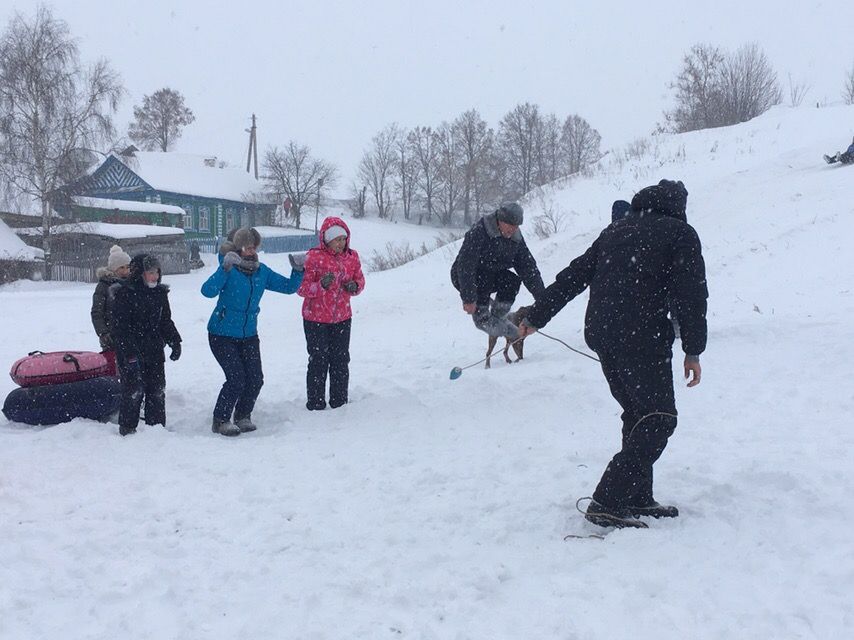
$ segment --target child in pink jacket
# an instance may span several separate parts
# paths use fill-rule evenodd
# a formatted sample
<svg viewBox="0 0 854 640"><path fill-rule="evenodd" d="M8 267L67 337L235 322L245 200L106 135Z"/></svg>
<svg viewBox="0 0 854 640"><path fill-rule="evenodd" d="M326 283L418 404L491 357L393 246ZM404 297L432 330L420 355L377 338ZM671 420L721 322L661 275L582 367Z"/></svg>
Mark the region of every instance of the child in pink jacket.
<svg viewBox="0 0 854 640"><path fill-rule="evenodd" d="M325 396L327 373L329 377L329 404L333 409L348 403L349 365L349 347L352 312L349 299L362 292L365 282L358 253L350 248L350 232L345 222L337 217L329 217L324 220L319 233L319 245L307 253L303 280L297 293L304 298L302 311L308 355L306 407L310 410L321 410L326 408Z"/></svg>

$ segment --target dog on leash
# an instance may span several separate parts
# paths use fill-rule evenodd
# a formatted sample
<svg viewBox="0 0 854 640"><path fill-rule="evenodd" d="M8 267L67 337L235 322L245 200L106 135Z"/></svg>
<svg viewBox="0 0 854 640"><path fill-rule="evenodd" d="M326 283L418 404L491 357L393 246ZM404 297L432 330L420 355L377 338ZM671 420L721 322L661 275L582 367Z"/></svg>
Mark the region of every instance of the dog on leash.
<svg viewBox="0 0 854 640"><path fill-rule="evenodd" d="M503 355L507 363L509 364L523 359L523 352L524 338L517 340L511 337L505 337L506 342L503 351ZM507 319L517 327L528 317L530 306L523 306L507 315ZM488 349L486 354L485 369L491 368L490 362L491 356L498 340L498 336L488 336ZM516 360L511 360L508 354L511 345L516 355Z"/></svg>

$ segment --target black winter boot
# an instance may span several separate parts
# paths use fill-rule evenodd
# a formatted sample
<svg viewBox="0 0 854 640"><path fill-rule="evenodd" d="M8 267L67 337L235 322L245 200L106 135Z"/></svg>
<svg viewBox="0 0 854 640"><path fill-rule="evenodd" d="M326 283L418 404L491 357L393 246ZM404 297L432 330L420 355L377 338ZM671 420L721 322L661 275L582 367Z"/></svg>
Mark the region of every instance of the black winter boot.
<svg viewBox="0 0 854 640"><path fill-rule="evenodd" d="M588 521L598 526L604 527L627 528L648 528L646 524L639 520L635 519L628 509L620 508L610 508L595 501L591 500L586 510L585 517Z"/></svg>
<svg viewBox="0 0 854 640"><path fill-rule="evenodd" d="M677 506L667 505L662 505L654 501L643 506L628 506L627 510L630 515L636 517L646 516L656 518L674 518L679 516L679 512Z"/></svg>

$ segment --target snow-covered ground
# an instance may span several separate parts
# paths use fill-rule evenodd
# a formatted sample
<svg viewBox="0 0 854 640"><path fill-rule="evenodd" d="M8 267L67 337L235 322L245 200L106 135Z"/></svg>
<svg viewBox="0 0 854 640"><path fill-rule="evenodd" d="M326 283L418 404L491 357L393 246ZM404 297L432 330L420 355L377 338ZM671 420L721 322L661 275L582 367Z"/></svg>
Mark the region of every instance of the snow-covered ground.
<svg viewBox="0 0 854 640"><path fill-rule="evenodd" d="M664 177L684 180L690 192L688 214L703 240L710 287L709 345L699 388L677 387L680 424L656 470L657 498L680 505L682 517L596 538L565 538L603 533L575 512L575 499L590 494L604 466L619 445L619 410L595 364L538 335L527 340L525 362L508 367L498 356L489 372L476 366L452 383L448 370L482 358L486 341L464 314L447 275L453 253L442 249L394 271L370 274L365 293L354 301L350 406L312 414L303 409L306 356L297 296L265 295L259 324L266 380L255 414L260 430L231 440L210 433L209 420L222 375L206 345L205 324L213 304L197 292L207 272L171 277L173 314L185 341L182 360L167 364L169 431L144 425L134 437L119 438L116 426L82 421L45 429L0 422L0 638L650 638L844 638L854 629L854 473L853 386L854 167L826 166L820 155L840 149L851 139L854 108L777 110L741 126L660 139L648 155L528 200L529 221L540 203L566 212L569 229L544 241L529 239L547 280L586 247L609 218L610 203ZM27 282L0 287L3 335L0 362L10 363L27 351L97 347L89 322L90 285ZM585 297L570 304L545 330L580 348ZM383 246L392 225L355 220L354 247ZM264 256L274 268L285 268L285 255ZM8 377L0 382L3 396L14 387Z"/></svg>

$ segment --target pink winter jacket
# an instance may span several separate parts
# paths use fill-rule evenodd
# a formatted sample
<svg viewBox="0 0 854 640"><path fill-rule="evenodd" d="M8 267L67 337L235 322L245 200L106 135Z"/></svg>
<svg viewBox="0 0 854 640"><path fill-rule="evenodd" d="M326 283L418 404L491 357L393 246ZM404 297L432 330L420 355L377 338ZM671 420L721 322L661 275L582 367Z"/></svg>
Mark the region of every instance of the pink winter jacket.
<svg viewBox="0 0 854 640"><path fill-rule="evenodd" d="M320 245L309 250L307 254L303 280L297 293L304 298L302 313L305 320L321 323L339 323L352 317L350 298L361 293L365 285L365 281L358 253L350 248L350 230L344 221L337 217L329 217L324 220L319 233ZM323 235L328 228L337 225L343 227L347 233L347 240L345 248L341 254L335 255L326 245L323 240ZM326 273L333 273L335 277L330 287L324 291L319 281ZM349 281L356 281L359 290L354 294L348 293L342 286Z"/></svg>

